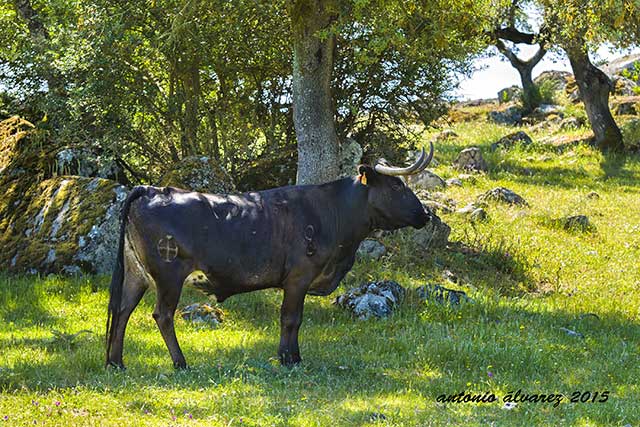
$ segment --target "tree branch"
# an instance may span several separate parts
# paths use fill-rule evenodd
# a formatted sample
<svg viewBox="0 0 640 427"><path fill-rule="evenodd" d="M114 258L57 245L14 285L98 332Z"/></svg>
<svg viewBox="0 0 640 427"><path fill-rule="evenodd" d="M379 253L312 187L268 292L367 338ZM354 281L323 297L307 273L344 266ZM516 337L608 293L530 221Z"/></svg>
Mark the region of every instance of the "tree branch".
<svg viewBox="0 0 640 427"><path fill-rule="evenodd" d="M517 69L521 68L525 63L517 57L511 50L506 47L504 43L499 39L495 39L495 45L502 54L506 56L511 63L513 67L517 68Z"/></svg>
<svg viewBox="0 0 640 427"><path fill-rule="evenodd" d="M536 34L520 32L520 31L512 27L508 27L506 28L498 28L493 31L494 38L502 39L517 43L529 44L530 45L535 44Z"/></svg>
<svg viewBox="0 0 640 427"><path fill-rule="evenodd" d="M542 44L541 46L533 57L527 61L527 63L531 68L535 67L545 55L547 51L546 50L543 46Z"/></svg>

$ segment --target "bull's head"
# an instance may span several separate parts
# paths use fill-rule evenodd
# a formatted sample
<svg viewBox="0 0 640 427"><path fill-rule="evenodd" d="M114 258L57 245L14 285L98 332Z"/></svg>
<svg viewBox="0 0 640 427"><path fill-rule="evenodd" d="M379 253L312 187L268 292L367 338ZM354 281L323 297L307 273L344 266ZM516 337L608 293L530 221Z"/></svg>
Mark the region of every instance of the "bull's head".
<svg viewBox="0 0 640 427"><path fill-rule="evenodd" d="M431 217L416 196L400 177L419 173L425 169L432 160L434 152L433 144L431 143L428 157L423 148L420 156L416 162L410 166L401 168L387 165L386 162L379 161L374 167L367 165L360 165L358 169L360 183L368 187L368 204L369 216L373 223L374 228L388 230L411 226L418 228L424 227Z"/></svg>

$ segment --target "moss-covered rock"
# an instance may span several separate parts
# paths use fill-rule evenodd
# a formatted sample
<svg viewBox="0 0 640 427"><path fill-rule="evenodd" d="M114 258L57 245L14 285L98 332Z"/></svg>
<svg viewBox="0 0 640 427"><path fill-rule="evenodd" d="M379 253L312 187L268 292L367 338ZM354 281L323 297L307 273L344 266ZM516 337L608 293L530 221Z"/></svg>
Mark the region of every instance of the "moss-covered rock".
<svg viewBox="0 0 640 427"><path fill-rule="evenodd" d="M162 176L160 185L165 186L171 186L189 190L210 193L230 193L236 191L236 187L232 179L223 167L214 159L204 156L190 156L177 163Z"/></svg>
<svg viewBox="0 0 640 427"><path fill-rule="evenodd" d="M60 176L37 182L26 179L16 179L3 182L0 187L5 196L0 200L0 245L4 249L0 255L0 265L12 271L27 271L44 273L55 272L75 272L110 273L113 268L117 247L120 207L128 192L125 187L111 180L71 176Z"/></svg>
<svg viewBox="0 0 640 427"><path fill-rule="evenodd" d="M50 139L47 131L37 128L31 123L17 116L13 116L5 120L0 121L0 174L8 173L13 176L24 175L34 180L42 180L61 175L75 175L89 177L98 177L116 180L124 184L129 184L121 168L113 157L102 153L100 147L89 144L74 146L60 145Z"/></svg>
<svg viewBox="0 0 640 427"><path fill-rule="evenodd" d="M77 272L110 273L113 267L117 247L120 207L127 194L126 188L113 180L60 174L64 172L80 172L79 165L90 166L87 162L82 163L78 157L63 155L72 153L69 148L61 147L49 140L46 131L37 129L26 120L14 116L0 122L0 192L4 195L0 200L0 246L3 250L0 254L0 270L44 272ZM60 158L68 160L67 167L60 170Z"/></svg>

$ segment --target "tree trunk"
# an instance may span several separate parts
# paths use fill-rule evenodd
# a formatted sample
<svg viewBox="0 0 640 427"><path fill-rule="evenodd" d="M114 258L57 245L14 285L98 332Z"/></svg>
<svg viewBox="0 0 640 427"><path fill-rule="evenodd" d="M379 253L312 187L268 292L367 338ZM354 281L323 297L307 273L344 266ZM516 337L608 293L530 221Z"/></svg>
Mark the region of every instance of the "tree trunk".
<svg viewBox="0 0 640 427"><path fill-rule="evenodd" d="M526 112L531 112L540 105L541 101L541 95L537 85L535 85L532 79L532 72L533 66L526 66L518 69L521 78L521 82L523 87L523 106Z"/></svg>
<svg viewBox="0 0 640 427"><path fill-rule="evenodd" d="M334 37L330 35L322 38L318 36L319 31L328 28L335 16L327 8L326 0L290 0L289 6L292 28L294 53L293 72L293 118L298 144L298 161L297 184L318 184L336 179L338 175L338 164L339 146L335 128L333 105L331 91L331 78L333 62Z"/></svg>
<svg viewBox="0 0 640 427"><path fill-rule="evenodd" d="M523 88L523 95L522 100L525 113L530 113L541 104L541 96L538 88L534 83L532 79L532 70L540 61L546 53L546 49L542 45L533 57L526 62L517 57L515 53L505 46L501 40L496 40L496 46L501 53L507 57L513 67L517 70L520 75Z"/></svg>
<svg viewBox="0 0 640 427"><path fill-rule="evenodd" d="M575 78L579 88L580 94L584 103L587 115L594 133L597 146L602 150L621 150L623 146L622 135L610 111L608 101L613 84L606 74L591 63L588 53L583 42L574 46L564 47L570 61Z"/></svg>

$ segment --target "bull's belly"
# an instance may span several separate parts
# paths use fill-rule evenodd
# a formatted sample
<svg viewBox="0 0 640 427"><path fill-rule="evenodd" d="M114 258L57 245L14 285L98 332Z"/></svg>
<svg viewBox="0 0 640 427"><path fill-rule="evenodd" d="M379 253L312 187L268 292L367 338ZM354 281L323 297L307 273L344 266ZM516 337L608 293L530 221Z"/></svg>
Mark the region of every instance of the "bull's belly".
<svg viewBox="0 0 640 427"><path fill-rule="evenodd" d="M202 269L205 270L191 275L199 279L188 283L193 286L209 295L215 296L217 301L221 302L233 295L271 288L277 288L281 286L278 273L272 271L268 273L252 272L245 271L241 273L227 271L221 272L208 269Z"/></svg>

